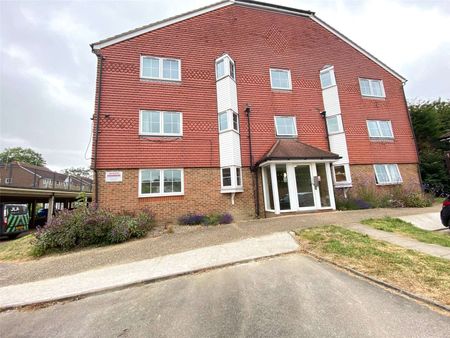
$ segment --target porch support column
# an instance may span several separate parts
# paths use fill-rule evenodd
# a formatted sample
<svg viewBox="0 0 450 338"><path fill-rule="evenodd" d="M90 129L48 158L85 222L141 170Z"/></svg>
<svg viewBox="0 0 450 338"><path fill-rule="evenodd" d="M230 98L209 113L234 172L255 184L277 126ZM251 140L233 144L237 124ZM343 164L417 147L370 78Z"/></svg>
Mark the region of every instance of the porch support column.
<svg viewBox="0 0 450 338"><path fill-rule="evenodd" d="M52 220L54 208L55 200L55 198L53 194L49 199L48 204L47 222L48 223Z"/></svg>
<svg viewBox="0 0 450 338"><path fill-rule="evenodd" d="M274 202L274 206L275 214L280 214L280 205L278 189L277 180L276 169L276 165L272 163L271 165L270 163L271 180L272 184L272 191Z"/></svg>
<svg viewBox="0 0 450 338"><path fill-rule="evenodd" d="M332 174L332 170L331 168L332 164L330 163L326 163L325 166L327 178L329 192L330 200L330 205L334 211L335 209L336 211L336 206L335 199Z"/></svg>

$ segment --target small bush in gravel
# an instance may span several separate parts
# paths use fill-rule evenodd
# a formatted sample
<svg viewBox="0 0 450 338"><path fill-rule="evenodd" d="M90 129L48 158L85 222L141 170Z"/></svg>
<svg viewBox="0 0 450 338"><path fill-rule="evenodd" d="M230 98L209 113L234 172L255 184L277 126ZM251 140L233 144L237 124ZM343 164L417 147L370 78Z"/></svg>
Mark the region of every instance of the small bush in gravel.
<svg viewBox="0 0 450 338"><path fill-rule="evenodd" d="M233 217L228 213L214 213L206 215L202 214L190 213L180 217L177 222L181 225L190 225L188 226L197 225L209 225L228 224L233 221Z"/></svg>
<svg viewBox="0 0 450 338"><path fill-rule="evenodd" d="M39 256L53 250L61 250L66 251L74 248L95 245L103 245L123 242L131 238L143 237L154 225L154 217L152 213L147 210L140 211L136 215L128 213L124 213L116 215L109 211L92 207L81 207L70 211L66 210L62 211L53 217L51 221L43 227L36 230L33 254Z"/></svg>
<svg viewBox="0 0 450 338"><path fill-rule="evenodd" d="M221 215L219 222L221 224L229 224L233 222L233 216L229 213L225 213Z"/></svg>

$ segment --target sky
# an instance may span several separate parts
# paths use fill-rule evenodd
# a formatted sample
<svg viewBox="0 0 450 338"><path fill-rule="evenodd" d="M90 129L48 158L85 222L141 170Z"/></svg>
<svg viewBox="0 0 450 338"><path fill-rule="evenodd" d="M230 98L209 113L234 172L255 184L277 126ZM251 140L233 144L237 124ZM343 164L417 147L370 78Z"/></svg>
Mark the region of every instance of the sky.
<svg viewBox="0 0 450 338"><path fill-rule="evenodd" d="M96 58L91 52L89 44L124 31L207 5L218 0L188 0L107 1L11 1L0 0L0 149L18 146L31 148L43 155L50 169L59 170L70 167L90 166L91 119L94 108ZM335 28L408 79L405 90L408 101L431 100L439 98L450 99L450 0L288 0L276 1L271 2L293 7L315 11L317 16Z"/></svg>

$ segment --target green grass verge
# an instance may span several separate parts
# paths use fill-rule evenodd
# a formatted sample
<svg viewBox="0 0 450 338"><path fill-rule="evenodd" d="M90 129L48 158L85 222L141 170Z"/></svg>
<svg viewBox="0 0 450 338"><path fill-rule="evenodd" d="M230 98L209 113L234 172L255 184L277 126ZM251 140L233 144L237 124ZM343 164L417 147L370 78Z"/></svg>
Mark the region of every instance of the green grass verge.
<svg viewBox="0 0 450 338"><path fill-rule="evenodd" d="M450 247L450 237L447 233L442 233L427 231L414 226L410 223L401 220L396 218L385 217L380 219L367 219L362 221L363 224L368 225L376 229L385 231L390 232L401 234L425 243L441 245L441 246Z"/></svg>
<svg viewBox="0 0 450 338"><path fill-rule="evenodd" d="M365 235L337 226L332 225L296 231L302 247L308 251L337 263L351 268L409 291L438 301L444 304L450 305L450 260L434 257L388 243L372 239Z"/></svg>
<svg viewBox="0 0 450 338"><path fill-rule="evenodd" d="M34 236L30 234L23 237L14 240L4 241L0 242L0 261L17 261L33 259L34 258L33 253L33 248L34 248L33 244Z"/></svg>

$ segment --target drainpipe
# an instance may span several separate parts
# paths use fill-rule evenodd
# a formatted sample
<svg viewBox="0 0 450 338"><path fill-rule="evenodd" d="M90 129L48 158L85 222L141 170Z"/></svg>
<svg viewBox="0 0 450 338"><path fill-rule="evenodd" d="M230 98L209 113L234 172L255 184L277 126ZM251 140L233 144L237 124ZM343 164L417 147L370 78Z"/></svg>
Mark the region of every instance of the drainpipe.
<svg viewBox="0 0 450 338"><path fill-rule="evenodd" d="M251 126L250 120L251 106L247 103L245 110L247 116L248 136L249 146L250 166L250 170L252 174L254 200L256 217L259 218L260 214L259 205L259 200L258 177L258 168L254 166L254 163L252 149Z"/></svg>
<svg viewBox="0 0 450 338"><path fill-rule="evenodd" d="M417 167L417 171L419 179L420 188L423 193L424 189L421 173L420 170L420 164L419 149L417 144L417 140L415 135L411 116L407 102L404 89L402 87L402 92L405 106L407 113L409 123L413 137L413 139L415 146L417 157L418 163ZM406 81L402 82L403 87L406 83Z"/></svg>
<svg viewBox="0 0 450 338"><path fill-rule="evenodd" d="M320 113L320 114L322 117L324 121L325 126L325 130L328 147L328 150L331 151L330 141L329 136L326 120L326 112L325 110L321 112Z"/></svg>
<svg viewBox="0 0 450 338"><path fill-rule="evenodd" d="M95 194L95 204L97 208L99 205L98 180L97 160L98 150L99 131L100 117L101 90L102 88L102 65L104 57L101 54L99 50L95 50L91 44L92 52L97 56L98 62L98 73L97 96L97 110L95 114L96 124L94 142L94 161L93 168L94 172Z"/></svg>

